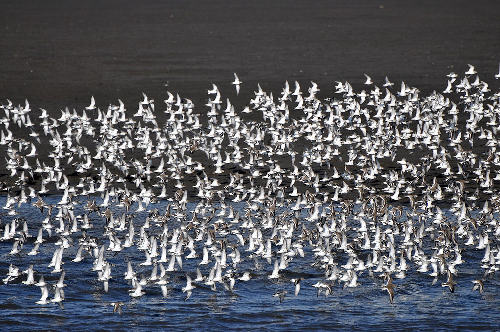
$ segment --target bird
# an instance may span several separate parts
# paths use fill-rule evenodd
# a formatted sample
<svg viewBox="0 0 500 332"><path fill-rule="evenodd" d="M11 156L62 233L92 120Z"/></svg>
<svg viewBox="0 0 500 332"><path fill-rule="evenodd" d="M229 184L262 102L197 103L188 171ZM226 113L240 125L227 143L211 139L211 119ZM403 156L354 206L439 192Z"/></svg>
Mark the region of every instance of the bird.
<svg viewBox="0 0 500 332"><path fill-rule="evenodd" d="M62 288L58 287L58 285L54 285L55 290L54 294L55 294L53 298L52 297L51 302L56 303L58 304L61 309L64 309L62 302L64 299L64 292ZM42 296L43 298L43 295Z"/></svg>
<svg viewBox="0 0 500 332"><path fill-rule="evenodd" d="M449 79L447 85L447 86L445 90L442 92L447 94L452 92L452 83Z"/></svg>
<svg viewBox="0 0 500 332"><path fill-rule="evenodd" d="M28 269L22 272L25 274L27 274L27 277L25 281L23 281L23 284L28 285L34 285L35 283L34 278L34 274L33 265L30 265Z"/></svg>
<svg viewBox="0 0 500 332"><path fill-rule="evenodd" d="M371 77L366 74L364 74L364 75L366 79L364 83L366 85L372 85L373 83L372 79L371 78Z"/></svg>
<svg viewBox="0 0 500 332"><path fill-rule="evenodd" d="M482 294L484 290L484 284L483 280L477 279L478 280L473 280L472 283L474 284L473 289L474 290L478 290L480 294Z"/></svg>
<svg viewBox="0 0 500 332"><path fill-rule="evenodd" d="M123 302L111 302L110 304L113 308L113 313L118 313L120 316L122 313L122 308L124 304Z"/></svg>
<svg viewBox="0 0 500 332"><path fill-rule="evenodd" d="M297 278L295 279L291 279L292 283L294 283L295 288L294 291L294 295L297 296L298 296L298 295L300 291L300 285L302 278Z"/></svg>
<svg viewBox="0 0 500 332"><path fill-rule="evenodd" d="M442 287L448 287L451 293L454 293L456 283L454 282L452 274L449 269L447 272L447 281L444 283L442 283Z"/></svg>
<svg viewBox="0 0 500 332"><path fill-rule="evenodd" d="M240 86L242 83L239 79L236 73L232 73L234 74L234 81L231 83L235 86L236 92L236 94L239 95L240 87Z"/></svg>
<svg viewBox="0 0 500 332"><path fill-rule="evenodd" d="M214 84L212 84L212 89L208 90L208 94L217 94L219 92L218 87Z"/></svg>
<svg viewBox="0 0 500 332"><path fill-rule="evenodd" d="M138 280L134 276L133 283L133 289L129 291L129 295L132 297L140 297L144 295L146 293L142 290L142 286Z"/></svg>
<svg viewBox="0 0 500 332"><path fill-rule="evenodd" d="M19 277L20 274L19 269L19 268L11 263L9 266L7 277L3 279L4 284L8 284L11 281Z"/></svg>
<svg viewBox="0 0 500 332"><path fill-rule="evenodd" d="M186 275L186 286L182 288L182 292L184 293L188 293L185 299L186 302L190 297L193 289L196 288L192 283L192 280L190 276L188 275Z"/></svg>
<svg viewBox="0 0 500 332"><path fill-rule="evenodd" d="M274 266L273 270L271 274L268 278L271 279L278 279L279 277L279 267L278 260L275 260L274 262Z"/></svg>
<svg viewBox="0 0 500 332"><path fill-rule="evenodd" d="M283 302L285 297L287 293L287 291L285 290L281 290L276 292L273 294L273 297L278 297L281 304Z"/></svg>
<svg viewBox="0 0 500 332"><path fill-rule="evenodd" d="M386 283L384 286L384 287L388 293L390 302L392 305L394 301L394 294L395 294L394 290L394 286L392 282L392 276L391 278L390 274L386 273L385 277Z"/></svg>
<svg viewBox="0 0 500 332"><path fill-rule="evenodd" d="M475 67L473 65L469 64L468 65L468 69L465 73L465 75L473 75L477 73L475 70Z"/></svg>
<svg viewBox="0 0 500 332"><path fill-rule="evenodd" d="M251 279L250 272L246 271L245 271L242 276L238 278L238 280L243 281L249 281Z"/></svg>
<svg viewBox="0 0 500 332"><path fill-rule="evenodd" d="M44 305L50 303L47 299L48 299L49 293L47 285L44 285L40 287L41 291L41 298L35 303L37 304Z"/></svg>
<svg viewBox="0 0 500 332"><path fill-rule="evenodd" d="M382 85L385 87L390 87L394 85L394 83L390 82L387 76L385 78L385 83Z"/></svg>
<svg viewBox="0 0 500 332"><path fill-rule="evenodd" d="M95 100L93 96L92 95L90 105L86 107L85 106L85 110L95 110L96 108L95 104Z"/></svg>
<svg viewBox="0 0 500 332"><path fill-rule="evenodd" d="M162 294L164 298L168 297L168 289L166 285L162 285L160 286L162 293Z"/></svg>

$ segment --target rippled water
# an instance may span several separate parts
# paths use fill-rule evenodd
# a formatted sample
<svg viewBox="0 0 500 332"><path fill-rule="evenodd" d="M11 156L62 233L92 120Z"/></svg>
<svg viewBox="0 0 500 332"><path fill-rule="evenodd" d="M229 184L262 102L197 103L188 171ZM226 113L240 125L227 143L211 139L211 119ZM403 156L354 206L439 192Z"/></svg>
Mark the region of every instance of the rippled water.
<svg viewBox="0 0 500 332"><path fill-rule="evenodd" d="M78 246L73 245L64 251L63 267L66 272L64 310L55 304L40 305L34 304L40 297L40 287L22 285L25 275L10 284L0 284L0 330L79 329L89 328L113 330L119 329L148 330L160 328L181 328L187 330L247 330L253 328L268 330L380 329L397 329L440 330L473 329L496 330L500 325L500 285L498 274L489 279L482 294L472 290L472 280L481 278L483 272L479 266L485 250L470 249L463 253L464 264L460 266L456 290L453 294L441 286L446 276L441 276L438 282L432 285L432 277L417 272L411 263L406 278L394 281L396 292L394 304L390 304L382 279L369 277L366 271L358 277L359 287L347 289L336 283L330 296L317 295L313 284L324 279L322 272L312 267L314 259L310 248L305 247L305 257L293 260L277 282L267 278L273 267L261 258L259 271L250 263L243 263L239 270L253 270L252 279L247 282L236 281L234 294L219 286L215 293L208 286L197 284L190 299L186 301L181 288L185 286L185 271L194 277L198 260L184 260L183 271L168 272L170 281L168 298L163 298L159 285L144 286L145 295L137 299L129 297L130 284L122 278L126 270L126 259L132 260L136 274L150 276L151 266L139 266L145 256L134 247L123 249L117 256L107 251L106 258L113 265L108 294L104 292L102 282L97 281L97 273L92 270L93 258L87 256L82 263L72 263ZM4 278L11 263L19 267L21 271L34 264L36 282L42 273L49 284L57 282L59 274L52 274L49 266L57 238L53 232L51 239L44 234L45 241L38 256L27 256L33 245L33 239L28 240L19 255L9 255L13 241L0 241L0 273ZM36 236L43 215L31 205L24 204L17 212L28 221L30 235ZM299 296L293 297L293 285L289 279L295 277L304 278ZM147 211L135 214L136 234L148 215ZM89 232L103 233L103 218L93 218L94 229ZM124 301L122 314L114 314L111 302ZM271 294L285 289L288 293L282 304ZM149 205L149 209L157 208L164 212L167 201ZM45 202L55 205L61 197L46 197ZM2 228L13 216L1 215ZM203 275L207 275L212 263L201 268ZM76 215L84 213L82 207L74 209ZM0 197L0 205L5 205L5 197ZM193 210L194 204L189 202L187 210ZM241 249L242 259L249 254ZM235 211L244 206L234 204ZM105 237L99 245L106 243Z"/></svg>

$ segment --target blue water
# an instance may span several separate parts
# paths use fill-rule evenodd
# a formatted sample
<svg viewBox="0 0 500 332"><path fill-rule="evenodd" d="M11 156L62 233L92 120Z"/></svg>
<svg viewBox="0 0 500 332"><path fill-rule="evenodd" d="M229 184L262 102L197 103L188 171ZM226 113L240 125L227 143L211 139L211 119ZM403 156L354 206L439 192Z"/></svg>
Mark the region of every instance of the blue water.
<svg viewBox="0 0 500 332"><path fill-rule="evenodd" d="M133 287L123 277L127 259L132 262L137 275L150 276L152 266L139 266L145 255L134 246L123 249L120 253L106 252L106 260L113 264L108 294L104 292L102 282L97 281L97 272L92 271L93 257L88 256L80 263L71 262L79 245L75 243L64 251L63 268L66 272L64 309L53 303L45 305L34 304L41 295L39 287L23 285L24 275L8 284L0 284L0 330L7 330L77 330L88 329L111 330L144 330L176 328L186 330L245 330L257 328L261 330L372 330L414 329L419 330L498 330L500 325L500 281L497 273L486 280L484 294L472 290L472 280L481 278L483 272L479 265L485 251L471 247L462 253L465 263L460 265L455 293L451 293L440 285L447 279L443 274L433 286L433 277L417 272L414 264L408 261L407 278L394 280L396 291L394 304L390 304L386 291L382 289L384 282L379 276L370 277L366 270L358 277L359 287L345 289L342 284L336 283L330 296L318 295L313 284L324 279L323 272L310 265L315 261L310 247L304 246L305 258L295 257L276 282L267 278L274 267L263 259L258 260L262 269L257 269L245 250L241 247L242 263L238 266L237 271L252 270L252 279L247 282L237 281L233 294L218 284L216 292L202 284L197 284L191 297L185 302L186 295L181 290L186 284L185 274L189 273L194 279L200 257L194 260L183 259L183 271L169 272L169 297L163 298L159 285L144 285L145 295L139 298L131 298L127 292ZM0 241L0 277L5 278L10 264L16 265L21 271L34 264L36 282L43 273L46 282L53 285L59 278L60 273L51 273L52 268L48 268L58 238L54 230L51 238L44 233L45 240L36 256L27 256L35 239L27 240L19 255L9 255L13 240ZM35 237L43 216L38 209L29 204L23 204L17 210L18 216L1 215L3 233L4 224L17 216L27 219L30 235ZM89 233L100 238L99 246L108 242L107 237L102 237L104 220L94 213L90 215L94 227ZM149 212L136 213L134 220L137 241L140 226L144 224ZM293 296L294 286L289 279L298 276L304 277L298 297ZM122 314L114 313L111 302L123 301ZM148 210L156 208L163 214L167 201L149 205ZM288 293L282 304L273 294L281 289ZM207 275L214 262L199 268L203 275ZM56 204L61 197L44 197L48 204ZM148 234L162 230L152 222ZM234 209L244 215L243 204L234 204ZM80 204L75 209L75 216L85 212ZM76 242L82 233L78 231L70 237ZM115 214L123 212L124 208L112 207ZM339 265L345 264L345 257L339 257ZM0 205L5 205L6 197L0 197ZM188 210L192 211L195 203L188 203ZM197 244L197 254L201 256L201 247ZM53 221L54 229L58 228L58 222ZM175 227L175 222L171 223L170 231ZM53 216L58 212L54 209Z"/></svg>

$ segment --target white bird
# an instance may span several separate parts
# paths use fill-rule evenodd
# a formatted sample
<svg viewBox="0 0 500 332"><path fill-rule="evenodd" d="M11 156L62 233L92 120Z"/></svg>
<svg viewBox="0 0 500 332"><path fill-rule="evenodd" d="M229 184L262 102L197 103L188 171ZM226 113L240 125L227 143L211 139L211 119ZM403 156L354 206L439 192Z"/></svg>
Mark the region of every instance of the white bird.
<svg viewBox="0 0 500 332"><path fill-rule="evenodd" d="M465 75L473 75L477 73L475 70L474 66L470 64L468 64L469 68L468 69L465 73Z"/></svg>
<svg viewBox="0 0 500 332"><path fill-rule="evenodd" d="M26 274L27 274L27 278L25 281L21 282L26 285L33 285L35 284L34 280L34 276L33 265L30 265L28 269L22 272Z"/></svg>
<svg viewBox="0 0 500 332"><path fill-rule="evenodd" d="M451 93L452 91L452 81L450 80L449 79L447 85L446 89L442 92L446 94L447 93Z"/></svg>
<svg viewBox="0 0 500 332"><path fill-rule="evenodd" d="M65 283L64 285L65 271L63 270L60 277L58 281L55 285L57 287L62 289L63 288L67 285Z"/></svg>
<svg viewBox="0 0 500 332"><path fill-rule="evenodd" d="M168 289L166 285L161 285L160 288L161 286L162 296L165 298L169 297L168 296Z"/></svg>
<svg viewBox="0 0 500 332"><path fill-rule="evenodd" d="M148 98L146 94L143 91L142 95L143 93L143 99L141 103L141 104L145 106L145 105L149 105L153 103L155 101L153 100Z"/></svg>
<svg viewBox="0 0 500 332"><path fill-rule="evenodd" d="M16 266L12 264L10 264L8 273L7 277L3 279L3 282L6 284L12 280L16 279L19 275L19 268Z"/></svg>
<svg viewBox="0 0 500 332"><path fill-rule="evenodd" d="M56 284L55 288L55 292L54 297L51 301L51 302L56 303L62 308L62 302L64 299L64 293L63 289L59 287Z"/></svg>
<svg viewBox="0 0 500 332"><path fill-rule="evenodd" d="M182 288L182 291L185 292L193 290L195 287L196 286L192 285L192 280L190 276L188 275L186 275L186 286Z"/></svg>
<svg viewBox="0 0 500 332"><path fill-rule="evenodd" d="M300 283L302 279L300 278L296 278L298 279L291 279L291 280L294 284L295 285L294 294L295 296L299 296L298 295L300 291Z"/></svg>
<svg viewBox="0 0 500 332"><path fill-rule="evenodd" d="M35 282L35 286L39 287L43 287L43 286L47 285L44 279L43 275L41 275L39 280L36 284Z"/></svg>
<svg viewBox="0 0 500 332"><path fill-rule="evenodd" d="M245 271L242 276L238 278L241 281L247 281L251 279L250 272L246 271Z"/></svg>
<svg viewBox="0 0 500 332"><path fill-rule="evenodd" d="M92 95L90 105L84 108L87 110L92 110L96 109L95 104L95 100L93 96Z"/></svg>
<svg viewBox="0 0 500 332"><path fill-rule="evenodd" d="M40 287L41 291L41 298L35 303L42 305L47 304L50 302L46 300L48 299L49 293L47 285L44 285Z"/></svg>
<svg viewBox="0 0 500 332"><path fill-rule="evenodd" d="M210 94L217 94L219 92L218 87L214 84L212 82L212 89L211 89L207 91L209 95Z"/></svg>
<svg viewBox="0 0 500 332"><path fill-rule="evenodd" d="M129 295L132 297L139 297L145 294L142 290L142 285L141 287L140 281L139 283L135 277L134 277L133 281L133 285L134 289L129 291Z"/></svg>
<svg viewBox="0 0 500 332"><path fill-rule="evenodd" d="M44 109L39 109L43 112L42 113L39 117L39 118L44 119L48 118L49 117L46 110Z"/></svg>
<svg viewBox="0 0 500 332"><path fill-rule="evenodd" d="M127 270L124 275L124 279L127 280L132 280L135 276L135 272L133 270L132 265L130 261L128 261L127 266Z"/></svg>
<svg viewBox="0 0 500 332"><path fill-rule="evenodd" d="M84 247L83 245L80 245L77 251L77 253L75 257L72 261L75 262L81 262L83 259L83 254L82 256Z"/></svg>
<svg viewBox="0 0 500 332"><path fill-rule="evenodd" d="M383 87L389 87L394 85L394 83L390 82L387 76L385 78L385 84L384 82Z"/></svg>
<svg viewBox="0 0 500 332"><path fill-rule="evenodd" d="M366 74L363 75L367 78L366 79L364 83L365 85L369 85L373 84L373 82L371 78L371 77Z"/></svg>
<svg viewBox="0 0 500 332"><path fill-rule="evenodd" d="M235 78L233 82L232 83L234 86L235 84L236 94L238 95L240 90L240 86L243 82L240 81L236 73L234 73L234 78Z"/></svg>
<svg viewBox="0 0 500 332"><path fill-rule="evenodd" d="M279 264L277 259L276 258L274 265L274 267L272 273L268 278L271 279L278 279L279 277Z"/></svg>
<svg viewBox="0 0 500 332"><path fill-rule="evenodd" d="M31 145L31 150L29 154L25 156L29 157L36 156L37 154L36 150L37 150L35 145L32 142Z"/></svg>
<svg viewBox="0 0 500 332"><path fill-rule="evenodd" d="M193 285L192 284L192 280L190 276L188 275L186 275L186 286L182 288L182 292L187 292L187 296L185 300L188 300L190 297L194 288L197 288Z"/></svg>

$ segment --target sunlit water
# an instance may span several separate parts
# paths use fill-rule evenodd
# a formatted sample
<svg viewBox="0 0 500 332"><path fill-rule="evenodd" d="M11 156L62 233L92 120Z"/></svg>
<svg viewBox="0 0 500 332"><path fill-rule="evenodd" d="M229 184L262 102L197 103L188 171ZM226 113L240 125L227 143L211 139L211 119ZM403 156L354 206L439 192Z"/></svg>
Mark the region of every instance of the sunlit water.
<svg viewBox="0 0 500 332"><path fill-rule="evenodd" d="M74 244L64 251L63 267L66 272L64 310L55 304L39 305L34 303L40 298L40 287L23 285L24 275L10 283L0 285L0 330L65 329L149 330L159 328L181 328L185 330L245 330L256 328L264 330L385 329L447 330L468 329L497 330L500 325L500 282L497 274L487 280L483 294L472 290L472 280L481 278L483 273L479 265L485 251L472 248L463 253L464 264L460 265L455 293L451 293L440 285L447 279L443 276L433 285L433 277L417 272L415 265L410 263L406 279L395 279L396 293L394 304L390 304L386 291L382 289L384 279L369 276L365 270L358 278L359 286L355 288L344 288L342 284L336 283L330 296L318 295L312 284L324 279L323 272L313 267L314 257L310 247L304 246L305 258L296 257L281 274L281 279L272 282L268 277L274 267L263 259L259 259L260 269L256 268L244 248L240 248L242 260L235 273L252 270L252 279L247 282L236 281L234 293L228 291L220 284L214 292L207 286L197 283L191 298L185 301L186 295L181 290L185 285L185 274L189 273L194 278L200 257L194 260L184 259L182 271L169 272L169 297L163 298L159 285L144 286L145 295L139 298L131 298L127 292L133 287L123 278L127 265L126 260L132 261L136 275L150 276L152 267L139 265L144 259L144 254L135 246L124 249L117 254L107 251L106 260L113 264L108 294L103 291L103 284L97 280L97 272L92 271L93 257L88 256L80 263L71 262L79 245ZM42 273L49 284L54 284L59 278L59 273L52 274L49 265L58 237L54 230L51 239L44 233L45 242L41 245L39 255L26 256L33 246L33 238L27 241L19 254L9 255L13 241L0 241L0 274L5 277L11 263L22 271L34 264L36 282ZM19 216L1 215L2 227L14 217L24 217L28 222L30 235L35 237L43 216L38 209L28 203L17 209ZM99 245L108 243L107 237L102 237L104 219L93 213L90 218L94 227L88 234L100 237ZM135 214L136 241L139 228L144 224L149 212L145 211ZM301 292L296 298L293 294L294 285L289 280L295 277L303 277ZM123 301L123 314L113 313L112 302ZM156 208L162 213L165 209L167 201L149 205L148 210ZM288 293L282 304L273 294L281 289ZM55 205L61 197L46 197L45 202ZM205 277L213 264L212 263L199 268ZM161 231L161 227L151 223L149 234ZM75 216L85 213L81 204L75 208ZM234 209L244 215L242 204L234 204ZM116 207L112 210L117 214L123 213L125 209ZM70 237L76 242L81 233L77 232ZM188 217L195 205L188 202ZM5 197L0 197L0 206L5 205ZM197 244L197 253L201 255L201 244ZM341 255L339 265L346 263ZM59 225L53 220L54 229Z"/></svg>

